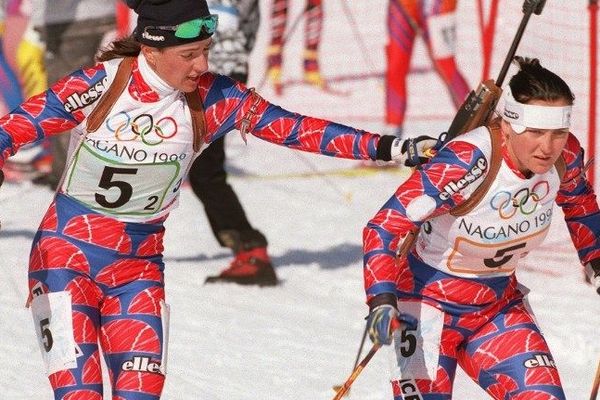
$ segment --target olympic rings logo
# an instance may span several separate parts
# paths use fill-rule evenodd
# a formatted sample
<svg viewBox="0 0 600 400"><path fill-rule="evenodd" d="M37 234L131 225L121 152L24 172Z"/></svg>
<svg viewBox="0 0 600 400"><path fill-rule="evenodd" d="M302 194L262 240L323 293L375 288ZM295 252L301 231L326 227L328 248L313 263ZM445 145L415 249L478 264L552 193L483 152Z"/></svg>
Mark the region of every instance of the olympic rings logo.
<svg viewBox="0 0 600 400"><path fill-rule="evenodd" d="M164 117L155 122L153 116L149 114L141 114L132 119L127 112L122 111L106 119L106 126L109 131L114 133L117 140L122 141L134 141L140 138L144 144L151 146L159 145L165 140L174 137L178 130L176 121L171 116Z"/></svg>
<svg viewBox="0 0 600 400"><path fill-rule="evenodd" d="M532 188L523 188L518 190L514 195L507 191L501 191L496 193L492 198L490 202L492 209L497 210L501 219L511 219L519 210L522 215L531 215L537 208L538 204L542 202L549 194L549 183L546 181L537 182Z"/></svg>

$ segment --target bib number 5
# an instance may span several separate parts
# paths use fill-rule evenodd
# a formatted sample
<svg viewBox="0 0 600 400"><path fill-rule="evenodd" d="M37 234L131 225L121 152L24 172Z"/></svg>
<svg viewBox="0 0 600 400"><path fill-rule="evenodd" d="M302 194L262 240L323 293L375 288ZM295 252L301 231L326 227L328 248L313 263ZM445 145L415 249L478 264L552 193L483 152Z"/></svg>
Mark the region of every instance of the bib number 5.
<svg viewBox="0 0 600 400"><path fill-rule="evenodd" d="M133 192L133 187L128 182L115 179L114 175L119 174L133 175L137 174L138 169L118 168L107 166L104 169L98 186L103 189L109 190L115 188L119 190L119 197L114 201L109 201L104 194L95 193L95 199L97 203L103 207L111 209L119 208L127 203L131 199Z"/></svg>
<svg viewBox="0 0 600 400"><path fill-rule="evenodd" d="M181 179L180 173L181 167L179 161L172 161L156 163L145 163L128 164L113 160L96 153L84 143L79 149L69 170L65 193L71 196L92 209L112 214L125 215L151 215L159 211L164 203L171 204L178 194L178 190L172 191L176 186L177 179Z"/></svg>
<svg viewBox="0 0 600 400"><path fill-rule="evenodd" d="M516 245L500 249L496 253L493 258L488 258L484 259L484 263L486 267L491 268L498 268L510 261L513 257L515 252L520 249L526 247L526 243L521 243ZM514 254L509 254L512 252Z"/></svg>

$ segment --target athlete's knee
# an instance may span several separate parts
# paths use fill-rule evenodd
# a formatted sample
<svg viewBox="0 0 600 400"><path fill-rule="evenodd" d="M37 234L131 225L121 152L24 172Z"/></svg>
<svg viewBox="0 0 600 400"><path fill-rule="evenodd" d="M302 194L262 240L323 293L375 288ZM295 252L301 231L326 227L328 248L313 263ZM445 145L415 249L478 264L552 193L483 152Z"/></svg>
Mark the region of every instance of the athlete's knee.
<svg viewBox="0 0 600 400"><path fill-rule="evenodd" d="M71 293L67 291L44 293L41 285L31 289L32 296L31 307L37 337L46 371L53 389L58 398L88 394L88 398L102 398L102 378L99 353L97 343L97 332L95 324L89 316L80 310L75 309Z"/></svg>
<svg viewBox="0 0 600 400"><path fill-rule="evenodd" d="M129 308L133 314L105 323L102 328L102 346L108 365L112 372L112 384L114 395L129 400L151 400L160 398L164 383L167 370L168 336L169 307L161 297L158 307L144 311L144 305L140 303L134 311L133 307L135 300ZM153 318L135 319L135 315L142 313Z"/></svg>
<svg viewBox="0 0 600 400"><path fill-rule="evenodd" d="M442 400L451 399L450 394L439 393L433 396L425 389L434 387L430 381L411 379L404 379L392 381L392 385L394 400L424 400L427 393L427 400Z"/></svg>

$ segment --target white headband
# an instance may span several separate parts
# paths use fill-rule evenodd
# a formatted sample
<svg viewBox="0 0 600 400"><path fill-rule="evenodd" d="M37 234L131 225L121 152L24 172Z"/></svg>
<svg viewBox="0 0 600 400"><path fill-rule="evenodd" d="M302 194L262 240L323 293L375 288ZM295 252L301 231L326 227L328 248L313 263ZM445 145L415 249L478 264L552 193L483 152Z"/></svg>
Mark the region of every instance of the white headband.
<svg viewBox="0 0 600 400"><path fill-rule="evenodd" d="M513 96L509 87L506 88L505 94L504 109L501 115L504 120L510 123L514 131L519 134L523 133L527 128L546 129L561 129L570 128L571 120L572 106L547 106L524 104L516 101Z"/></svg>

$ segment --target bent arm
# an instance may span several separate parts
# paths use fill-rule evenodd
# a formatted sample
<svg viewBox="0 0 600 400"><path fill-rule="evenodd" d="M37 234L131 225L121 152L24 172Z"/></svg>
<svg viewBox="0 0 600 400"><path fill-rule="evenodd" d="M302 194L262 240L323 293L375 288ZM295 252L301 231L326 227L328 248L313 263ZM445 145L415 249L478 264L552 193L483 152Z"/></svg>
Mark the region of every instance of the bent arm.
<svg viewBox="0 0 600 400"><path fill-rule="evenodd" d="M575 136L571 134L568 140L562 155L566 163L566 170L555 202L562 208L567 226L573 243L578 253L579 259L583 265L593 260L600 258L600 212L593 187L585 175L583 150Z"/></svg>
<svg viewBox="0 0 600 400"><path fill-rule="evenodd" d="M420 170L415 170L407 180L400 185L394 194L368 223L363 231L364 273L364 283L368 303L375 296L387 293L395 295L397 284L401 278L402 272L401 265L397 264L397 252L404 239L412 232L417 232L423 223L427 220L446 213L466 200L463 189L450 195L444 189L449 183L459 180L475 166L479 158L485 156L478 148L469 143L454 140L446 146L428 163ZM479 185L483 179L483 175L471 184Z"/></svg>

